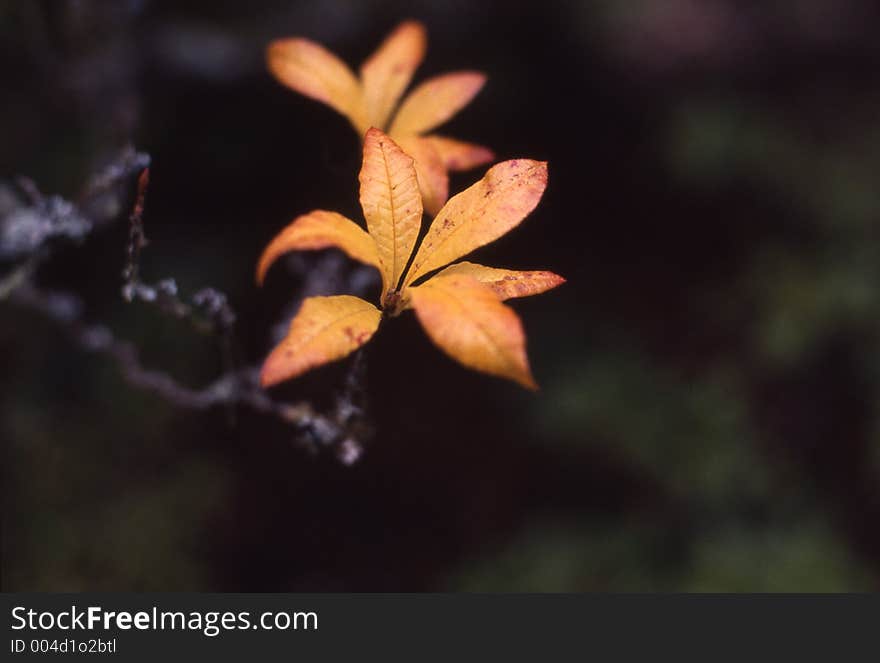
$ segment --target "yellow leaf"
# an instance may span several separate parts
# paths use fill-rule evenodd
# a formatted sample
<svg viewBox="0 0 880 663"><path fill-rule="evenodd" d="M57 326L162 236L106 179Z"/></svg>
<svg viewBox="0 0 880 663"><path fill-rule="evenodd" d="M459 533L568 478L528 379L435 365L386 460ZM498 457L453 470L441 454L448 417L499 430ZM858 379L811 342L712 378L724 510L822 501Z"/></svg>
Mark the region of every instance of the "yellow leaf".
<svg viewBox="0 0 880 663"><path fill-rule="evenodd" d="M408 291L419 321L432 341L442 350L458 362L473 369L512 380L529 389L537 388L529 367L525 347L525 337L520 320L513 310L501 303L491 289L471 277L463 275L437 276Z"/></svg>
<svg viewBox="0 0 880 663"><path fill-rule="evenodd" d="M405 285L435 269L443 266L500 237L519 224L535 207L547 184L547 163L525 159L518 159L500 163L490 169L480 181L450 199L436 217L422 242L405 279Z"/></svg>
<svg viewBox="0 0 880 663"><path fill-rule="evenodd" d="M297 376L313 368L344 357L363 345L372 337L380 322L381 312L371 304L357 297L343 296L305 298L299 312L292 321L287 335L265 360L261 373L261 384L266 387Z"/></svg>
<svg viewBox="0 0 880 663"><path fill-rule="evenodd" d="M322 101L347 116L361 137L371 125L387 131L392 114L414 73L424 56L427 38L424 25L411 19L400 24L361 67L359 78L337 57L318 44L304 38L288 38L272 42L267 50L268 69L285 85L307 96ZM456 72L435 77L421 84L400 104L390 135L396 140L402 136L422 133L450 118L471 100L485 82L485 75L478 72ZM464 170L492 161L495 155L485 147L438 136L422 136L434 147L447 170ZM434 175L436 186L441 182L434 167L424 175ZM425 190L436 192L440 190L435 186Z"/></svg>
<svg viewBox="0 0 880 663"><path fill-rule="evenodd" d="M438 273L438 277L454 275L464 275L469 276L490 287L501 301L511 298L524 297L543 293L564 283L566 279L549 271L520 271L494 268L468 262L461 262L450 266Z"/></svg>
<svg viewBox="0 0 880 663"><path fill-rule="evenodd" d="M396 136L396 141L405 152L414 158L417 177L425 211L435 216L445 203L448 197L449 180L447 172L442 160L432 144L417 135Z"/></svg>
<svg viewBox="0 0 880 663"><path fill-rule="evenodd" d="M486 147L433 134L422 138L434 146L449 171L461 171L468 170L477 166L492 162L495 158L494 153Z"/></svg>
<svg viewBox="0 0 880 663"><path fill-rule="evenodd" d="M289 38L272 41L267 50L267 60L269 69L281 83L304 95L327 104L348 118L361 134L368 126L362 105L361 85L353 73L346 64L319 44L303 38Z"/></svg>
<svg viewBox="0 0 880 663"><path fill-rule="evenodd" d="M402 103L391 126L389 134L424 133L447 121L471 101L485 83L487 76L478 72L454 72L432 78L422 83L413 90Z"/></svg>
<svg viewBox="0 0 880 663"><path fill-rule="evenodd" d="M423 208L413 161L399 146L380 130L372 128L366 134L364 142L363 163L360 173L360 199L369 232L377 246L383 282L382 301L388 292L395 290L410 257L419 232Z"/></svg>
<svg viewBox="0 0 880 663"><path fill-rule="evenodd" d="M362 65L360 71L363 88L364 102L368 121L372 126L385 127L391 114L401 95L424 57L427 37L424 26L416 21L405 21L398 26L386 39L373 55Z"/></svg>
<svg viewBox="0 0 880 663"><path fill-rule="evenodd" d="M315 250L333 247L338 248L354 259L380 269L380 263L375 242L362 228L349 219L335 212L317 210L297 218L287 226L268 244L259 260L257 271L257 283L261 285L269 268L282 254L295 250Z"/></svg>

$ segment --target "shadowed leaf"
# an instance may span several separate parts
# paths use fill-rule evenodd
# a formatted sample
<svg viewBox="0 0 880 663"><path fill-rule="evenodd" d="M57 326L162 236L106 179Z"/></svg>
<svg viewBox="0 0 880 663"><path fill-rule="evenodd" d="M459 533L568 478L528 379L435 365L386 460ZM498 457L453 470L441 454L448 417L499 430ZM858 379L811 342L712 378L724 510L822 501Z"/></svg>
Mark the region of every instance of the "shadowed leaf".
<svg viewBox="0 0 880 663"><path fill-rule="evenodd" d="M525 347L525 337L520 320L514 311L499 301L492 289L471 277L463 275L438 276L419 286L410 289L409 294L418 319L432 341L453 359L470 368L512 380L529 389L537 388L529 367Z"/></svg>
<svg viewBox="0 0 880 663"><path fill-rule="evenodd" d="M479 145L432 134L422 138L431 143L440 156L448 170L455 171L465 171L484 164L489 163L495 159L494 153L487 148Z"/></svg>
<svg viewBox="0 0 880 663"><path fill-rule="evenodd" d="M425 211L432 215L436 215L448 198L449 180L446 169L441 158L430 142L418 136L411 135L397 137L398 143L405 152L414 158L417 177Z"/></svg>

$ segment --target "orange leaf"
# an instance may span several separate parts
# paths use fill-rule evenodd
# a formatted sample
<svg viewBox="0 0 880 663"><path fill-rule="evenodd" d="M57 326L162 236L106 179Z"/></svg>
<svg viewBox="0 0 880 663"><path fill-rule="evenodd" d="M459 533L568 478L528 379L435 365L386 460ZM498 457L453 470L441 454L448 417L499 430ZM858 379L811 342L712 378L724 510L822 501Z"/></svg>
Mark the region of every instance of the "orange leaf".
<svg viewBox="0 0 880 663"><path fill-rule="evenodd" d="M461 262L450 266L440 272L437 276L464 275L469 276L490 287L501 301L511 298L524 297L543 293L564 283L565 278L548 271L521 271L493 268L469 262Z"/></svg>
<svg viewBox="0 0 880 663"><path fill-rule="evenodd" d="M469 368L510 379L529 389L537 388L529 367L525 347L525 337L520 320L513 310L500 302L492 290L471 277L463 275L438 276L408 291L419 321L432 341L449 356Z"/></svg>
<svg viewBox="0 0 880 663"><path fill-rule="evenodd" d="M372 126L385 127L392 111L425 55L427 37L424 26L416 21L405 21L396 28L360 69L367 119Z"/></svg>
<svg viewBox="0 0 880 663"><path fill-rule="evenodd" d="M269 69L281 83L304 95L327 104L348 118L360 133L369 126L366 122L362 105L361 85L349 67L333 54L317 43L301 38L289 38L272 41L267 50L267 60Z"/></svg>
<svg viewBox="0 0 880 663"><path fill-rule="evenodd" d="M297 376L313 368L344 357L363 345L372 337L380 322L381 313L375 306L357 297L344 295L328 297L312 297L304 300L300 310L291 323L288 334L270 354L263 365L261 373L261 384L266 387Z"/></svg>
<svg viewBox="0 0 880 663"><path fill-rule="evenodd" d="M424 209L433 216L442 208L448 197L449 180L447 172L442 160L432 144L415 135L396 136L397 142L404 151L414 158L417 177L422 197Z"/></svg>
<svg viewBox="0 0 880 663"><path fill-rule="evenodd" d="M364 142L363 163L360 173L360 200L369 231L377 246L383 282L382 301L388 292L395 289L411 255L420 229L423 208L413 161L399 146L380 130L372 128L366 134Z"/></svg>
<svg viewBox="0 0 880 663"><path fill-rule="evenodd" d="M434 77L422 83L413 90L402 103L390 128L390 133L424 133L447 121L472 100L486 82L486 76L478 72L454 72Z"/></svg>
<svg viewBox="0 0 880 663"><path fill-rule="evenodd" d="M468 170L477 166L492 162L495 158L494 153L486 147L433 134L422 138L432 144L439 154L447 169L453 171L461 171Z"/></svg>
<svg viewBox="0 0 880 663"><path fill-rule="evenodd" d="M297 218L280 232L265 248L258 264L256 282L261 285L269 268L282 254L295 250L315 250L333 247L338 248L354 259L380 269L380 263L375 242L362 228L349 219L335 212L317 210Z"/></svg>
<svg viewBox="0 0 880 663"><path fill-rule="evenodd" d="M433 270L443 266L500 237L519 224L535 207L547 184L547 163L524 159L503 162L492 167L480 181L450 199L436 217L421 244L405 280L406 285Z"/></svg>

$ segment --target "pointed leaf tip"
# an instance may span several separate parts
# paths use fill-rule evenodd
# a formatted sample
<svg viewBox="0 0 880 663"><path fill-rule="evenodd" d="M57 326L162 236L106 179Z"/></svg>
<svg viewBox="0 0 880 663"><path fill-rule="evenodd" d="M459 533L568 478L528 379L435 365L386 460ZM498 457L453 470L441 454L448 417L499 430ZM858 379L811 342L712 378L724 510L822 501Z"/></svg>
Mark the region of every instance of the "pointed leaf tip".
<svg viewBox="0 0 880 663"><path fill-rule="evenodd" d="M413 158L405 153L392 139L379 129L370 128L364 137L363 164L359 175L360 187L360 201L369 232L375 242L382 273L383 285L382 300L389 291L396 288L411 255L420 229L423 206Z"/></svg>
<svg viewBox="0 0 880 663"><path fill-rule="evenodd" d="M529 389L536 390L537 386L530 371L525 345L525 336L520 319L512 309L501 303L491 289L470 276L453 274L448 276L438 275L421 285L408 290L417 318L434 344L455 360L469 368L512 380Z"/></svg>
<svg viewBox="0 0 880 663"><path fill-rule="evenodd" d="M485 84L486 76L482 72L465 71L444 74L431 78L417 86L404 100L396 114L390 130L392 134L405 133L424 133L448 121L470 102Z"/></svg>
<svg viewBox="0 0 880 663"><path fill-rule="evenodd" d="M464 261L452 265L441 271L438 276L445 276L458 274L470 276L491 288L501 301L512 298L524 297L540 294L564 284L566 279L550 271L523 271L494 268Z"/></svg>
<svg viewBox="0 0 880 663"><path fill-rule="evenodd" d="M276 79L286 86L306 96L328 105L347 117L355 127L361 130L366 123L362 100L361 85L349 67L335 55L319 44L307 39L295 37L276 40L270 43L266 51L267 66Z"/></svg>
<svg viewBox="0 0 880 663"><path fill-rule="evenodd" d="M427 43L427 36L425 26L416 20L407 20L397 26L370 57L364 62L360 69L364 106L368 122L376 126L386 128L390 115L425 55Z"/></svg>
<svg viewBox="0 0 880 663"><path fill-rule="evenodd" d="M419 277L445 265L502 236L515 227L537 206L547 185L547 163L528 159L514 159L497 164L488 170L481 180L450 199L437 215L422 242L406 277L407 286Z"/></svg>

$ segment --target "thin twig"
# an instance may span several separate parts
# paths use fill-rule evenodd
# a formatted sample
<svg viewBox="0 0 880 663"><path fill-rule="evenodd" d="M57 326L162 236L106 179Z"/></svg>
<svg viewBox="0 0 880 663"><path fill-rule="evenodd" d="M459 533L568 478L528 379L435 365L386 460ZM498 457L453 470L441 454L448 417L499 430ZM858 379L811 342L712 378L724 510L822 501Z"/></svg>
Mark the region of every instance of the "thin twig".
<svg viewBox="0 0 880 663"><path fill-rule="evenodd" d="M290 404L273 400L259 387L256 371L252 369L222 375L204 388L195 389L181 384L165 372L148 369L141 364L136 346L130 342L116 338L111 330L102 324L86 324L82 318L83 303L76 295L66 292L48 292L27 284L17 289L12 298L14 303L39 313L61 325L81 347L88 351L107 355L115 361L121 373L129 384L155 393L170 403L182 408L202 410L222 405L241 404L263 413L272 414L286 423L305 428L316 427L325 433L332 430L338 436L334 422L315 413L311 406L305 403Z"/></svg>
<svg viewBox="0 0 880 663"><path fill-rule="evenodd" d="M344 388L330 414L320 415L308 402L286 403L274 399L260 386L257 367L238 367L233 364L234 329L236 316L223 293L213 288L202 288L186 302L179 296L176 281L168 277L151 286L140 279L141 253L147 242L143 220L149 176L149 156L127 149L118 161L91 179L76 205L58 196L44 196L30 179L18 177L17 184L27 201L0 220L0 258L16 257L21 261L0 280L0 298L40 313L62 326L82 348L111 358L128 384L154 393L177 407L200 410L219 406L233 407L239 405L276 418L295 429L297 440L313 452L323 448L332 450L343 464L352 464L362 456L361 441L370 434L359 400L363 396L357 385L363 372L361 355L357 356ZM168 373L143 367L136 345L116 337L107 326L84 321L82 299L70 292L50 292L36 286L31 279L39 264L51 255L55 239L82 241L97 228L119 217L111 212L120 205L111 195L135 172L140 172L135 202L131 213L122 292L125 301L140 301L155 305L162 313L189 321L196 330L218 336L224 362L224 373L204 388L192 388L180 383Z"/></svg>
<svg viewBox="0 0 880 663"><path fill-rule="evenodd" d="M146 246L147 242L143 226L143 216L146 192L149 182L149 168L145 168L139 175L135 204L129 218L129 239L127 247L127 261L123 273L124 284L123 289L123 296L127 301L131 301L133 296L131 289L139 282L138 274L141 250Z"/></svg>

